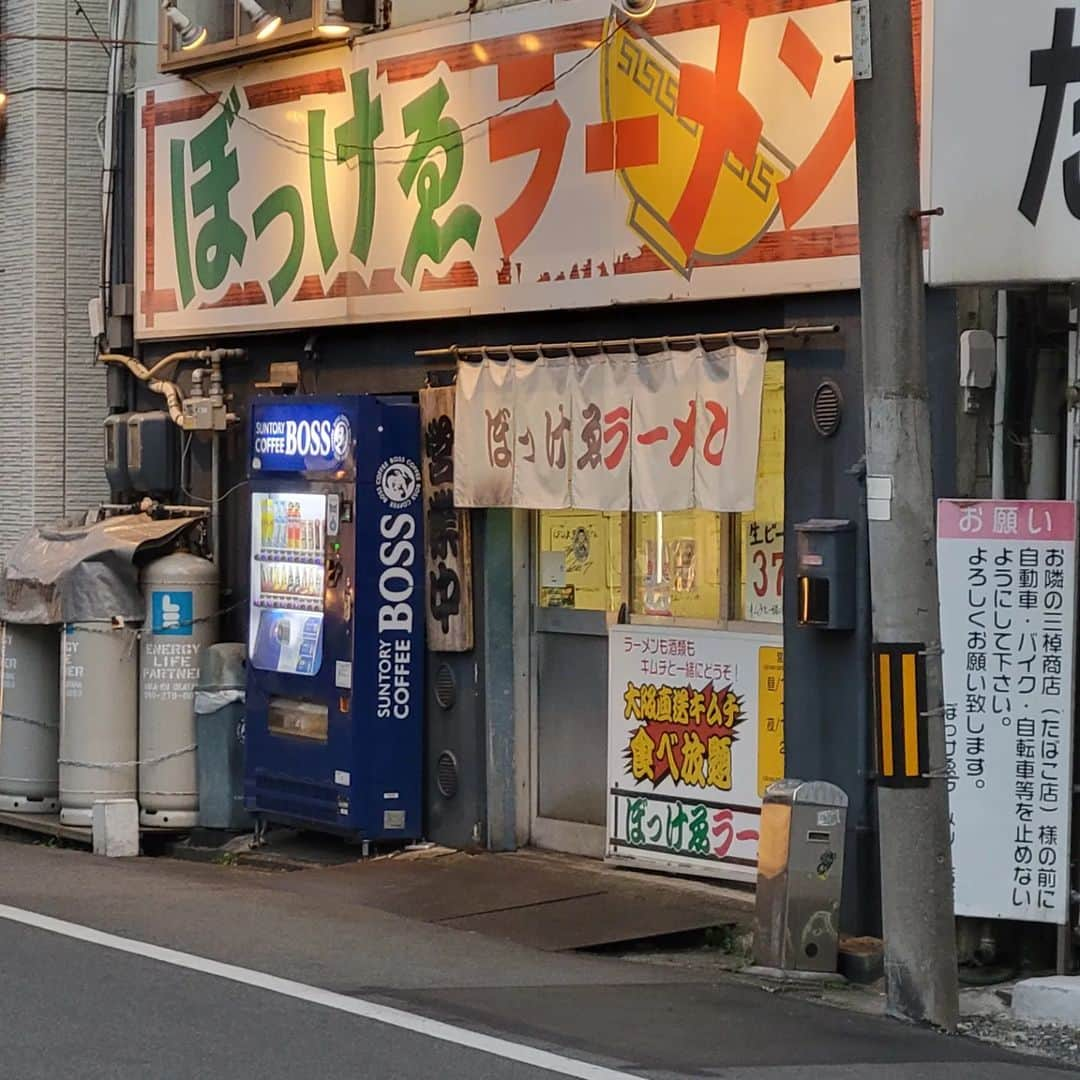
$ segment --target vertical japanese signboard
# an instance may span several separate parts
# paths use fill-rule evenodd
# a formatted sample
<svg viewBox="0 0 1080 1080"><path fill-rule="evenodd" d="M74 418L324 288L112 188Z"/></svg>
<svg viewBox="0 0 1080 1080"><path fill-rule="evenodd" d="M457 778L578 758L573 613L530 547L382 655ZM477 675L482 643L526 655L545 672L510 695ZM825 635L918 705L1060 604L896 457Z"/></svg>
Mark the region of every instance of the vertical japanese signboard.
<svg viewBox="0 0 1080 1080"><path fill-rule="evenodd" d="M1061 924L1069 918L1072 737L1076 586L1076 506L1066 502L939 502L938 547L944 676L946 746L957 914Z"/></svg>
<svg viewBox="0 0 1080 1080"><path fill-rule="evenodd" d="M473 626L470 519L467 512L456 510L454 503L454 474L455 392L452 386L420 390L419 396L423 451L422 482L426 544L427 614L427 643L432 651L465 652L473 647Z"/></svg>
<svg viewBox="0 0 1080 1080"><path fill-rule="evenodd" d="M142 89L138 99L137 335L146 338L295 326L852 288L858 283L852 67L831 59L851 52L848 0L772 0L663 3L644 21L603 0L562 0L557 4L524 4L426 25L405 33L362 35L353 46L208 72Z"/></svg>
<svg viewBox="0 0 1080 1080"><path fill-rule="evenodd" d="M609 636L608 793L608 854L610 859L683 873L751 881L755 880L761 808L760 779L782 771L782 655L779 640L766 636L641 625L612 627Z"/></svg>

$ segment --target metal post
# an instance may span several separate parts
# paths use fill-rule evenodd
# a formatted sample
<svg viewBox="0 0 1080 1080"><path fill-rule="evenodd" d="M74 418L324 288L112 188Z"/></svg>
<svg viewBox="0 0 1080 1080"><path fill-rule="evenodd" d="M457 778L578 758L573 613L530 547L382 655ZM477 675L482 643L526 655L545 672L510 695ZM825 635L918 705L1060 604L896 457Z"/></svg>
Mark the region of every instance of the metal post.
<svg viewBox="0 0 1080 1080"><path fill-rule="evenodd" d="M212 558L220 576L221 572L221 536L220 521L221 517L220 496L220 451L219 447L220 435L219 431L213 431L211 442L211 522Z"/></svg>
<svg viewBox="0 0 1080 1080"><path fill-rule="evenodd" d="M890 498L869 523L870 563L874 639L880 643L926 643L930 780L928 787L879 788L878 797L887 1006L889 1013L954 1031L957 1023L958 990L945 757L925 323L923 259L910 0L863 0L852 5L862 294L862 352L868 483ZM867 7L870 33L865 35Z"/></svg>

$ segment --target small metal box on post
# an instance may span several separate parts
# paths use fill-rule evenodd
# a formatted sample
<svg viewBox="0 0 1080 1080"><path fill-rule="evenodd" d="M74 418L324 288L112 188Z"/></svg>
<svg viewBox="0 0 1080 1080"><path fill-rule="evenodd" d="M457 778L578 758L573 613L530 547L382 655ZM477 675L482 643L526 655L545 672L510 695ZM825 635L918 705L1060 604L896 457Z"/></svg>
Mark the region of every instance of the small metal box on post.
<svg viewBox="0 0 1080 1080"><path fill-rule="evenodd" d="M799 625L832 631L849 631L855 628L856 567L855 524L847 519L815 519L796 524L797 552L796 582L797 586L797 620Z"/></svg>
<svg viewBox="0 0 1080 1080"><path fill-rule="evenodd" d="M839 914L843 873L845 832L848 798L841 789L827 782L783 779L769 786L764 793L759 850L754 956L757 967L793 972L831 973L837 971Z"/></svg>

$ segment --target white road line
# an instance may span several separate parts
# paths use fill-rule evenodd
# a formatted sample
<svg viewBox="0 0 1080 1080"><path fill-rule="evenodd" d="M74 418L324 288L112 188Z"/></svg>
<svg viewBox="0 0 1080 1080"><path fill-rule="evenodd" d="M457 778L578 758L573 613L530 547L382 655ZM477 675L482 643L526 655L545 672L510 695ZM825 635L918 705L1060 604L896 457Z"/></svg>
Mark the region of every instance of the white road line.
<svg viewBox="0 0 1080 1080"><path fill-rule="evenodd" d="M350 997L310 985L167 948L126 938L67 921L0 904L0 918L77 940L238 983L335 1010L564 1076L588 1080L642 1080L638 1076L566 1057L558 1054L488 1035L366 1000Z"/></svg>

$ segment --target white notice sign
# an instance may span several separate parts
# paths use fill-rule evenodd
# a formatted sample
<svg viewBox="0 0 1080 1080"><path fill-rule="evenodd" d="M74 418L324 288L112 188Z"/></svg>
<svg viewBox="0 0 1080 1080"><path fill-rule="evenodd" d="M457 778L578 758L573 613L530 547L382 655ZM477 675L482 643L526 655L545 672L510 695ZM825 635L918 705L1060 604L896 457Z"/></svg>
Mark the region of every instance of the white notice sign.
<svg viewBox="0 0 1080 1080"><path fill-rule="evenodd" d="M609 631L608 797L608 859L678 873L755 881L762 795L768 784L784 775L783 726L783 662L781 638L678 627L618 625Z"/></svg>
<svg viewBox="0 0 1080 1080"><path fill-rule="evenodd" d="M953 843L956 914L1062 924L1068 920L1075 602L1076 506L1067 502L943 501L939 503L938 536L941 629L944 654L945 727Z"/></svg>

